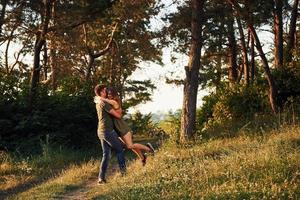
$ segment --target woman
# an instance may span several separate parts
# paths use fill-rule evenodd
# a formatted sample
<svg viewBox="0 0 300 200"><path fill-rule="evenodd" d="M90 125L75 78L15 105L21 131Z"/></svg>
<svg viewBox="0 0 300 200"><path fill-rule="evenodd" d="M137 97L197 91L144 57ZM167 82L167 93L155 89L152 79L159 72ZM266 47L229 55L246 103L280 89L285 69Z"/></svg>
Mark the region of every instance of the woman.
<svg viewBox="0 0 300 200"><path fill-rule="evenodd" d="M129 127L125 121L123 119L113 118L114 125L115 129L119 135L126 145L128 149L130 149L138 155L138 156L141 160L143 165L145 165L147 159L146 155L141 152L144 151L154 153L154 149L152 145L148 142L147 145L145 145L137 143L133 143L132 138L132 133ZM100 100L104 101L110 104L116 112L122 114L121 101L115 89L113 88L107 88L107 92L108 98L104 98L100 97Z"/></svg>

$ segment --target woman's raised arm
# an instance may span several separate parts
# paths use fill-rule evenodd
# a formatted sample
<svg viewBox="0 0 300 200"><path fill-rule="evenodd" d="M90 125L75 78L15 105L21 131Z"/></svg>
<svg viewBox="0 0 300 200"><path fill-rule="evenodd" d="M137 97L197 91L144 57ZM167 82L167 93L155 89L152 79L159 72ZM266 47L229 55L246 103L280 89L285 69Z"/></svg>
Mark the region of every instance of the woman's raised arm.
<svg viewBox="0 0 300 200"><path fill-rule="evenodd" d="M101 100L111 105L112 105L112 106L115 110L119 110L120 108L120 106L117 101L114 100L101 97L100 98Z"/></svg>

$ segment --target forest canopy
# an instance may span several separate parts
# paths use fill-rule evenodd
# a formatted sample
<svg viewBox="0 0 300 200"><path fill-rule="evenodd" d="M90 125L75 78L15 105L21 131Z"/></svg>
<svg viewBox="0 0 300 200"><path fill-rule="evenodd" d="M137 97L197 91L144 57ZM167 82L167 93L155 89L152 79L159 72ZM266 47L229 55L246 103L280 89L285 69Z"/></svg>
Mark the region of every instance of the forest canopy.
<svg viewBox="0 0 300 200"><path fill-rule="evenodd" d="M240 128L254 120L266 123L271 127L276 127L273 122L279 119L279 123L295 123L299 121L300 103L299 0L268 0L262 1L232 0L220 1L212 0L168 1L164 2L152 0L141 1L131 0L92 0L69 1L46 0L42 1L1 0L0 27L0 43L1 47L0 72L0 148L10 150L31 148L32 145L37 145L47 137L54 144L78 148L97 144L96 134L97 120L93 100L93 87L99 83L115 86L121 98L124 110L151 100L151 96L157 85L150 80L134 80L130 77L139 67L141 63L156 63L162 65L163 50L168 49L172 52L189 56L189 62L179 67L185 71L184 78L179 80L169 76L166 82L184 86L183 108L168 118L177 125L172 127L172 132L183 141L200 135L209 137L220 130L225 132ZM136 131L149 132L151 118L140 116L141 128ZM197 107L197 92L205 89L211 93L203 99L203 105ZM266 39L260 35L267 30L273 37L268 39L272 44L266 44ZM164 24L158 30L154 20L158 20ZM129 115L129 121L135 118ZM168 127L166 119L164 127Z"/></svg>

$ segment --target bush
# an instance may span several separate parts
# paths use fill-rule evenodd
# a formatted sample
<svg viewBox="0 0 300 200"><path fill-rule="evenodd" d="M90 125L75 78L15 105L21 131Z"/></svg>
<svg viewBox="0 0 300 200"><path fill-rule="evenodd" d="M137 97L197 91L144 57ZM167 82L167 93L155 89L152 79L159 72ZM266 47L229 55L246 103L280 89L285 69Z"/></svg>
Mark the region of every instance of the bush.
<svg viewBox="0 0 300 200"><path fill-rule="evenodd" d="M283 70L275 70L274 75L274 77L276 81L277 90L278 90L277 102L280 108L283 109L289 104L293 101L296 102L300 97L300 69L298 68L286 68Z"/></svg>
<svg viewBox="0 0 300 200"><path fill-rule="evenodd" d="M137 112L130 115L129 116L126 120L127 124L128 123L132 130L134 134L144 134L149 135L154 132L155 128L156 130L156 126L153 122L152 119L152 115L151 113L143 115L142 113L138 112Z"/></svg>
<svg viewBox="0 0 300 200"><path fill-rule="evenodd" d="M178 143L180 138L180 134L181 118L181 110L177 110L177 111L173 113L171 112L168 113L164 120L159 123L159 128L163 130L166 135L168 135L168 137L171 141L172 142Z"/></svg>
<svg viewBox="0 0 300 200"><path fill-rule="evenodd" d="M0 77L0 90L4 95L0 97L0 148L9 150L30 151L32 150L39 151L40 147L39 143L40 139L48 135L51 142L55 144L76 148L90 147L98 144L98 140L96 132L97 126L97 116L93 101L93 86L89 83L84 83L77 80L66 78L64 84L56 92L52 92L44 85L40 85L34 106L32 111L28 112L27 108L28 88L28 83L23 79L24 81L16 75L12 75L11 77Z"/></svg>
<svg viewBox="0 0 300 200"><path fill-rule="evenodd" d="M256 85L253 86L229 88L224 88L217 93L211 94L203 99L204 103L202 107L197 111L198 116L197 119L198 123L197 127L198 129L198 133L203 135L207 137L214 135L219 135L228 134L236 131L254 118L258 114L264 113L265 114L269 114L270 112L267 96L263 90L258 90Z"/></svg>

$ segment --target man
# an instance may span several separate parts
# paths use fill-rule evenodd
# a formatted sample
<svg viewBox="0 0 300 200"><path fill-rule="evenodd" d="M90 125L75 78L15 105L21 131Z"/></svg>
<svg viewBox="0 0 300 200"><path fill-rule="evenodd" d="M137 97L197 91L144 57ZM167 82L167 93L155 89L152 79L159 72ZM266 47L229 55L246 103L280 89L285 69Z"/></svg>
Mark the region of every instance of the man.
<svg viewBox="0 0 300 200"><path fill-rule="evenodd" d="M98 118L98 128L97 132L100 140L103 152L103 155L100 167L98 179L98 184L106 183L106 179L105 177L110 157L112 147L116 152L118 162L121 173L124 174L126 171L125 159L124 154L123 146L121 142L118 138L117 134L114 130L113 121L112 117L121 118L121 114L115 111L112 106L107 103L103 102L96 102L96 106ZM106 98L106 89L104 85L97 85L95 88L95 92L96 96L100 96L101 97Z"/></svg>

